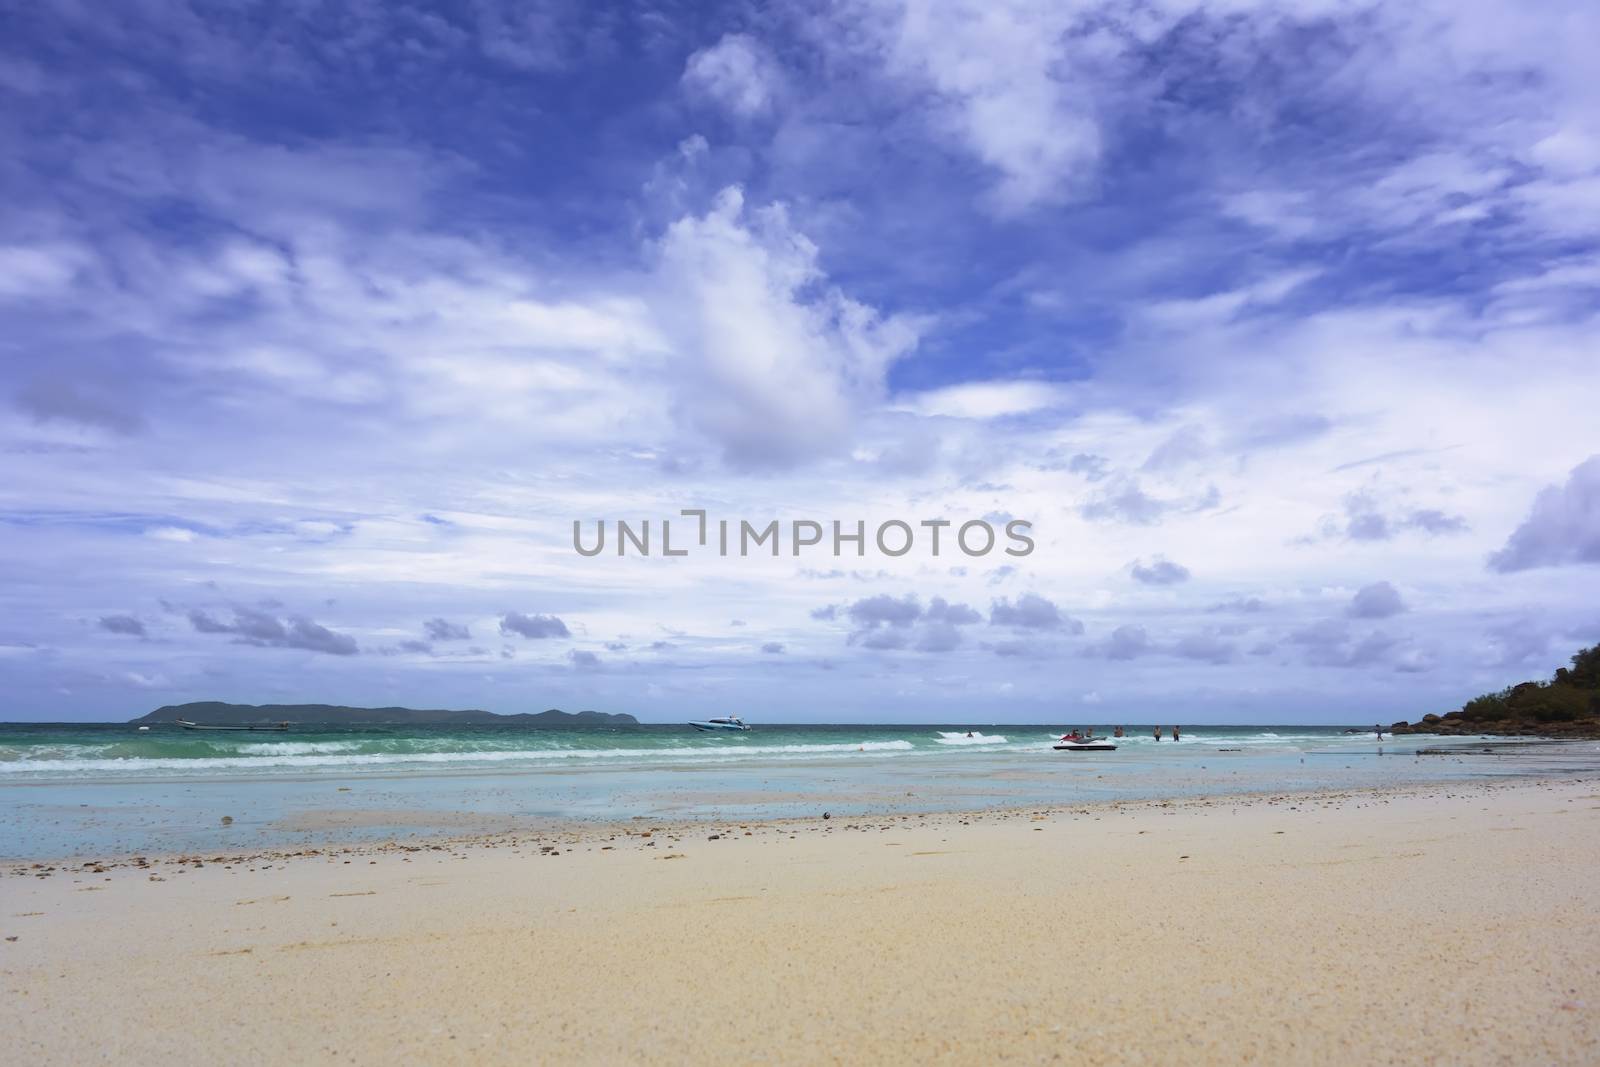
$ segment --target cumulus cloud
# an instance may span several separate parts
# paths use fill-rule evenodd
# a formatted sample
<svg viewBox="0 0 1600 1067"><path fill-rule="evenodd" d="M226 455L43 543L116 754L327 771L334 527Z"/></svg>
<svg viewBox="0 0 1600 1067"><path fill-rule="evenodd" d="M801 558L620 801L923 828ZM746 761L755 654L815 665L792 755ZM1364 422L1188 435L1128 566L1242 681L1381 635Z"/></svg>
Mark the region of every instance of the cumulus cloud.
<svg viewBox="0 0 1600 1067"><path fill-rule="evenodd" d="M431 641L468 640L471 636L467 626L453 623L445 619L437 617L424 622L424 635Z"/></svg>
<svg viewBox="0 0 1600 1067"><path fill-rule="evenodd" d="M909 640L907 633L903 631L890 629L878 629L859 632L851 636L851 643L867 649L876 650L898 650L907 647Z"/></svg>
<svg viewBox="0 0 1600 1067"><path fill-rule="evenodd" d="M781 79L778 67L768 51L753 37L740 33L728 33L712 46L695 52L688 58L682 80L685 87L712 100L735 115L747 118L770 110L779 91Z"/></svg>
<svg viewBox="0 0 1600 1067"><path fill-rule="evenodd" d="M1107 638L1090 646L1086 651L1090 654L1111 660L1130 660L1150 653L1155 650L1145 629L1137 625L1129 624L1116 627Z"/></svg>
<svg viewBox="0 0 1600 1067"><path fill-rule="evenodd" d="M946 602L942 597L933 597L925 613L925 617L932 621L956 625L965 625L981 622L981 614L969 605L959 603L953 604Z"/></svg>
<svg viewBox="0 0 1600 1067"><path fill-rule="evenodd" d="M1017 597L1014 603L1008 598L1002 598L991 603L990 624L1018 629L1047 630L1060 630L1072 634L1083 633L1083 624L1078 620L1063 614L1055 603L1035 593L1027 593Z"/></svg>
<svg viewBox="0 0 1600 1067"><path fill-rule="evenodd" d="M1489 568L1501 574L1541 567L1600 563L1600 453L1575 466L1564 484L1543 489L1536 497L1529 515L1511 535L1505 545L1489 557Z"/></svg>
<svg viewBox="0 0 1600 1067"><path fill-rule="evenodd" d="M776 655L785 653L785 645L780 642L768 642L761 645L760 651L765 654L772 654Z"/></svg>
<svg viewBox="0 0 1600 1067"><path fill-rule="evenodd" d="M1169 643L1155 641L1143 626L1135 624L1125 624L1116 628L1104 638L1087 646L1084 650L1085 655L1116 661L1124 661L1152 655L1165 655L1215 665L1232 664L1238 657L1238 649L1234 643L1215 633L1203 633L1187 635Z"/></svg>
<svg viewBox="0 0 1600 1067"><path fill-rule="evenodd" d="M791 225L787 211L780 204L748 211L740 188L725 188L708 214L674 222L658 244L658 271L663 291L659 311L680 352L672 376L681 397L679 416L719 445L729 465L756 469L794 466L845 447L863 406L882 398L888 366L914 348L918 333L908 318L882 315L829 284L818 266L818 248Z"/></svg>
<svg viewBox="0 0 1600 1067"><path fill-rule="evenodd" d="M981 615L968 604L947 602L943 597L933 597L925 609L915 595L900 597L881 594L856 601L843 610L856 628L849 638L849 644L872 650L897 650L910 648L924 652L946 652L959 647L962 641L960 628L981 621ZM813 617L832 619L837 612L831 610L825 616L813 611Z"/></svg>
<svg viewBox="0 0 1600 1067"><path fill-rule="evenodd" d="M112 633L139 637L143 638L147 635L144 623L136 617L129 615L111 615L99 617L98 627Z"/></svg>
<svg viewBox="0 0 1600 1067"><path fill-rule="evenodd" d="M1449 514L1437 509L1419 509L1411 511L1405 520L1405 525L1431 535L1436 535L1465 532L1468 528L1468 524L1462 516Z"/></svg>
<svg viewBox="0 0 1600 1067"><path fill-rule="evenodd" d="M1190 571L1182 565L1157 556L1148 565L1137 559L1130 565L1132 577L1137 581L1143 584L1161 586L1178 584L1187 581L1191 576Z"/></svg>
<svg viewBox="0 0 1600 1067"><path fill-rule="evenodd" d="M1353 541L1379 542L1388 541L1404 531L1415 530L1431 537L1464 532L1469 528L1465 518L1436 509L1386 508L1371 490L1361 490L1347 495L1343 503L1344 515L1342 520L1331 517L1323 519L1319 535L1324 539L1344 538Z"/></svg>
<svg viewBox="0 0 1600 1067"><path fill-rule="evenodd" d="M850 605L847 610L852 622L860 628L868 629L885 625L900 627L909 626L922 616L922 607L915 596L909 595L902 598L893 597L887 594L881 594L859 600Z"/></svg>
<svg viewBox="0 0 1600 1067"><path fill-rule="evenodd" d="M1353 618L1379 619L1391 617L1409 610L1398 590L1389 582L1381 581L1364 586L1358 590L1346 610L1346 614Z"/></svg>
<svg viewBox="0 0 1600 1067"><path fill-rule="evenodd" d="M295 618L290 621L288 636L284 643L287 647L296 648L336 655L352 655L358 651L356 641L347 635L337 633L306 618Z"/></svg>
<svg viewBox="0 0 1600 1067"><path fill-rule="evenodd" d="M574 649L569 651L567 655L574 669L588 671L597 670L602 667L602 660L597 654L591 651Z"/></svg>
<svg viewBox="0 0 1600 1067"><path fill-rule="evenodd" d="M499 631L505 635L517 635L531 639L565 638L571 636L566 624L558 617L542 614L530 615L512 611L502 617L499 624Z"/></svg>
<svg viewBox="0 0 1600 1067"><path fill-rule="evenodd" d="M294 616L285 621L266 612L251 608L235 607L232 622L221 622L199 608L188 612L188 618L194 630L201 633L234 635L238 643L266 647L291 648L342 656L355 655L359 649L354 638L331 630L306 617Z"/></svg>

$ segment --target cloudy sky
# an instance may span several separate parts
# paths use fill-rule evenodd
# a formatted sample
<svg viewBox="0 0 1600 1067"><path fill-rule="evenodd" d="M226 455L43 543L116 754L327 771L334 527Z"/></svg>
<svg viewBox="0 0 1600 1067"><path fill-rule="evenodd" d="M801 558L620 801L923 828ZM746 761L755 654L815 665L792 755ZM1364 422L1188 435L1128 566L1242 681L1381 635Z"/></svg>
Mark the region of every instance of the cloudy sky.
<svg viewBox="0 0 1600 1067"><path fill-rule="evenodd" d="M10 17L0 58L0 660L5 718L118 719L187 699L629 711L648 721L735 710L757 721L1376 721L1450 709L1477 691L1545 673L1600 634L1600 91L1591 71L1600 9L1588 0L1519 5L1482 1L805 2L778 6L533 2L220 4L46 2ZM572 521L659 522L694 507L737 522L1030 521L1031 555L877 551L746 557L577 554Z"/></svg>

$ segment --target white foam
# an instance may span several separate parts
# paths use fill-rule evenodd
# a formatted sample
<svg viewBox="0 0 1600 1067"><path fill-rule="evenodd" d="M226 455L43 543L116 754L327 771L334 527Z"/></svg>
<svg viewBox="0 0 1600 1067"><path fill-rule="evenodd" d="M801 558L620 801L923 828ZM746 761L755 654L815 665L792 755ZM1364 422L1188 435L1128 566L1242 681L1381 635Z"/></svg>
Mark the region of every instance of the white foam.
<svg viewBox="0 0 1600 1067"><path fill-rule="evenodd" d="M985 735L976 731L970 733L962 732L950 732L940 731L936 743L947 745L968 745L1003 744L1007 743L1007 737L1000 735Z"/></svg>
<svg viewBox="0 0 1600 1067"><path fill-rule="evenodd" d="M511 749L494 751L354 753L276 753L248 756L22 760L0 763L0 774L75 775L102 773L196 773L210 771L243 771L272 769L373 768L404 765L448 765L522 762L537 765L572 760L636 761L650 764L717 763L759 757L784 760L830 758L861 753L893 754L914 749L910 741L897 740L850 743L772 745L687 746L667 748L572 749ZM262 744L253 748L294 747L297 743Z"/></svg>
<svg viewBox="0 0 1600 1067"><path fill-rule="evenodd" d="M280 742L240 744L236 750L240 756L315 755L358 751L361 746L360 742L343 741L339 742Z"/></svg>

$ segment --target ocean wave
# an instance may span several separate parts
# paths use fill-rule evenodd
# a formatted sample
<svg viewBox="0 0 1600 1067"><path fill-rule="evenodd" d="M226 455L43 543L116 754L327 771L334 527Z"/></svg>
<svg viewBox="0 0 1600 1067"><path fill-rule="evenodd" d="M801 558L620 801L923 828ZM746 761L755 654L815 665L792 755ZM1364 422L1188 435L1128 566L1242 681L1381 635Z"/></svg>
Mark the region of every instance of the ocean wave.
<svg viewBox="0 0 1600 1067"><path fill-rule="evenodd" d="M1346 736L1322 734L1293 734L1285 735L1269 732L1227 734L1210 732L1199 728L1182 732L1179 744L1225 745L1229 746L1246 745L1275 746L1287 749L1310 744L1346 743L1350 738ZM1169 730L1164 732L1159 741L1148 732L1127 732L1123 738L1114 738L1120 743L1169 746L1174 743Z"/></svg>
<svg viewBox="0 0 1600 1067"><path fill-rule="evenodd" d="M250 743L238 745L236 751L239 756L315 755L366 751L371 752L371 744L357 741L336 741L334 742L284 742Z"/></svg>
<svg viewBox="0 0 1600 1067"><path fill-rule="evenodd" d="M936 743L947 745L970 745L1003 744L1007 743L1007 738L1002 735L985 735L978 731L966 732L950 732L940 731Z"/></svg>
<svg viewBox="0 0 1600 1067"><path fill-rule="evenodd" d="M412 765L450 765L521 762L534 765L595 760L657 764L724 763L759 757L781 760L836 757L862 753L889 754L913 750L910 741L896 740L847 743L638 748L564 748L402 752L311 752L294 750L319 748L318 743L281 743L250 746L260 754L219 756L25 759L0 764L0 774L61 775L181 773L216 771L354 769Z"/></svg>

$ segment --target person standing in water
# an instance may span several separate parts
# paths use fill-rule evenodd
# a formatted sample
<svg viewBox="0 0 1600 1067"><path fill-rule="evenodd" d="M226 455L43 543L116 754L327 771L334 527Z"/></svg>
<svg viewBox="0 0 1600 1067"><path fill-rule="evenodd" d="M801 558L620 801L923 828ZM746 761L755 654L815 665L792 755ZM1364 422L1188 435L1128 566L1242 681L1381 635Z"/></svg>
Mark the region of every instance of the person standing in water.
<svg viewBox="0 0 1600 1067"><path fill-rule="evenodd" d="M1180 726L1174 725L1172 729L1172 739L1176 742L1180 740Z"/></svg>
<svg viewBox="0 0 1600 1067"><path fill-rule="evenodd" d="M1163 734L1161 726L1155 726L1153 733L1154 739L1159 742L1162 738Z"/></svg>

